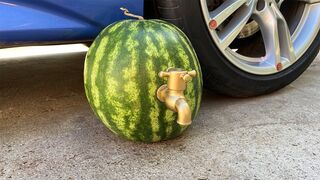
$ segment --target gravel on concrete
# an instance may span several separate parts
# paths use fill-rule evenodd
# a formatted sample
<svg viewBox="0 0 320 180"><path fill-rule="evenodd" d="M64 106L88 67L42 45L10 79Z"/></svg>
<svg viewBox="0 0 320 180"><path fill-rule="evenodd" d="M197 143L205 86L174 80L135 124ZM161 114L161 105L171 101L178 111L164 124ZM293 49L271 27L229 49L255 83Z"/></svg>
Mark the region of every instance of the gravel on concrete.
<svg viewBox="0 0 320 180"><path fill-rule="evenodd" d="M238 99L217 95L205 90L200 113L186 133L174 140L151 144L135 143L119 138L113 134L95 117L86 100L84 92L82 75L84 54L50 58L35 58L31 60L0 63L0 179L155 179L312 179L320 179L320 56L311 66L306 73L293 83L284 89L269 95L254 98Z"/></svg>

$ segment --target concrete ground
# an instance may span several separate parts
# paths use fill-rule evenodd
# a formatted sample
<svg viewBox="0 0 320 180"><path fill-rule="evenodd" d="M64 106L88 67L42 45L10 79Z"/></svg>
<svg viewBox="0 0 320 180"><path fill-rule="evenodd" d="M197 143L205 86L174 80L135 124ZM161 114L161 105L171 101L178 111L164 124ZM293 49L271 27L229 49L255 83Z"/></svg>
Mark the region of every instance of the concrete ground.
<svg viewBox="0 0 320 180"><path fill-rule="evenodd" d="M133 143L113 135L92 113L84 95L82 75L83 55L73 55L65 57L57 57L49 59L35 59L28 61L5 63L0 64L0 179L134 179L280 179L320 179L320 56L313 64L304 75L292 84L284 89L272 94L260 97L243 99L236 99L205 92L201 109L199 115L192 126L185 134L174 140L153 144Z"/></svg>

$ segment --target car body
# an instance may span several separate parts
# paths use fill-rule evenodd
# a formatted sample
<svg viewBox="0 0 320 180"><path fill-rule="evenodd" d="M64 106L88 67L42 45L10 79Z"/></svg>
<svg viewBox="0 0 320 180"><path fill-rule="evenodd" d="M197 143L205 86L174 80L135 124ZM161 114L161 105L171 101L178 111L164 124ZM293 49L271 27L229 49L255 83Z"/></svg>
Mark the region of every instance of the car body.
<svg viewBox="0 0 320 180"><path fill-rule="evenodd" d="M112 23L127 18L119 8L122 7L128 8L132 12L143 16L144 0L96 0L92 1L84 0L27 0L0 0L0 10L1 14L0 19L0 47L19 46L29 44L47 44L67 42L79 42L90 41L95 38L102 29Z"/></svg>

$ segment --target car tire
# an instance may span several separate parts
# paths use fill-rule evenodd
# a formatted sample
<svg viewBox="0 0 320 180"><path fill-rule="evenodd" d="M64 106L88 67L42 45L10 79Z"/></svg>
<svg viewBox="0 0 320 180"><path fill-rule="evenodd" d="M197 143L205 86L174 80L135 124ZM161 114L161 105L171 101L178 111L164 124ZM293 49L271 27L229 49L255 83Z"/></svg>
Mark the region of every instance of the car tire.
<svg viewBox="0 0 320 180"><path fill-rule="evenodd" d="M221 51L213 40L204 17L201 5L199 0L156 0L156 5L160 18L166 21L173 23L184 31L190 39L198 55L204 76L204 85L207 89L215 91L219 93L235 97L247 97L260 95L270 93L280 89L286 86L298 78L308 67L316 57L319 51L320 45L320 34L318 30L316 35L303 55L291 65L287 68L275 73L267 74L263 74L248 72L238 67L227 58Z"/></svg>

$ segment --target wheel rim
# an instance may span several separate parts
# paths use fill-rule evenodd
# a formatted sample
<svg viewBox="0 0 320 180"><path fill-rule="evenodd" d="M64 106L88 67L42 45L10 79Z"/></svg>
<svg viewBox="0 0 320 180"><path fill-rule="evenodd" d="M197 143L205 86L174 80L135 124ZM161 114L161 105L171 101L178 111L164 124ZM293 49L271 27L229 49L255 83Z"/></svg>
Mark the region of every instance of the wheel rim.
<svg viewBox="0 0 320 180"><path fill-rule="evenodd" d="M242 70L257 75L268 75L277 73L289 67L299 60L308 49L316 37L320 29L320 0L296 0L298 8L302 10L298 17L290 17L290 13L285 17L281 10L286 3L292 3L292 1L286 0L225 0L215 8L209 10L208 0L200 0L203 15L212 39L224 56L233 64ZM236 41L239 41L239 34L248 26L256 23L259 27L264 49L264 55L254 56L240 53L230 46ZM288 21L294 19L295 24ZM293 12L292 14L297 14L297 12Z"/></svg>

